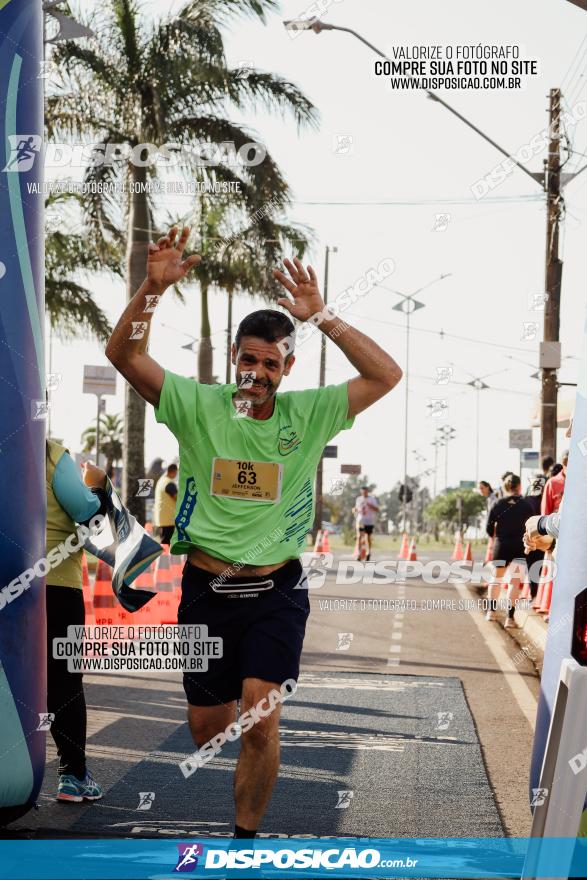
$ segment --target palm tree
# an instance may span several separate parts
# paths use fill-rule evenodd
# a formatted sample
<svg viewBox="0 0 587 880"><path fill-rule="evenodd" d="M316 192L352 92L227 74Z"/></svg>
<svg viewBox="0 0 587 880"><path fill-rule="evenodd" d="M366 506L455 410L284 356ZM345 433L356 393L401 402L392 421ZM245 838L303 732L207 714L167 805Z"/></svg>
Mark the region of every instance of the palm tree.
<svg viewBox="0 0 587 880"><path fill-rule="evenodd" d="M123 422L120 416L103 413L99 416L100 430L100 453L106 457L106 472L108 476L112 477L114 467L122 457ZM95 423L84 430L81 436L83 447L82 451L86 454L96 448L96 425Z"/></svg>
<svg viewBox="0 0 587 880"><path fill-rule="evenodd" d="M290 112L298 126L315 123L315 108L296 86L275 75L250 69L244 78L241 70L227 68L220 25L236 15L254 15L263 23L267 12L277 9L276 0L190 0L174 15L146 21L136 0L104 0L99 10L85 22L97 35L90 46L74 40L57 44L53 58L64 72L61 87L47 99L48 136L95 137L108 148L121 144L131 149L143 144L179 143L185 145L234 143L236 152L255 139L250 132L226 118L229 107L247 111L259 105L278 113ZM87 165L84 182L91 185L86 194L86 211L97 235L108 240L122 236L126 243L127 299L131 298L144 277L148 243L151 239L156 203L147 186L162 172L162 167L126 157ZM270 199L281 206L287 202L290 194L285 180L269 153L258 166L219 160L213 167L203 166L197 152L183 153L184 172L201 181L238 183L241 192L234 195L250 214ZM134 515L144 522L144 499L135 497L136 481L144 475L144 401L126 385L123 498ZM107 185L127 184L122 205L118 205Z"/></svg>
<svg viewBox="0 0 587 880"><path fill-rule="evenodd" d="M304 255L311 237L311 230L301 225L290 225L279 223L267 212L250 219L227 199L217 199L211 203L208 196L200 196L192 215L181 220L194 227L194 249L204 257L197 274L201 300L198 357L198 378L200 382L213 383L213 353L208 303L208 293L210 289L225 290L228 296L226 382L230 382L230 356L233 297L235 293L261 296L269 302L273 302L279 293L270 270L285 253L294 249L300 258Z"/></svg>
<svg viewBox="0 0 587 880"><path fill-rule="evenodd" d="M83 277L105 271L121 275L121 252L113 245L96 246L95 239L84 230L73 232L74 220L72 211L71 222L67 222L68 209L79 208L79 195L64 191L51 193L45 202L48 229L45 239L45 294L46 308L51 328L61 338L72 338L78 336L93 336L104 343L110 336L111 327L105 314L94 301L92 291L80 282ZM79 228L79 218L75 225ZM56 223L64 228L57 228ZM58 217L55 208L60 212Z"/></svg>

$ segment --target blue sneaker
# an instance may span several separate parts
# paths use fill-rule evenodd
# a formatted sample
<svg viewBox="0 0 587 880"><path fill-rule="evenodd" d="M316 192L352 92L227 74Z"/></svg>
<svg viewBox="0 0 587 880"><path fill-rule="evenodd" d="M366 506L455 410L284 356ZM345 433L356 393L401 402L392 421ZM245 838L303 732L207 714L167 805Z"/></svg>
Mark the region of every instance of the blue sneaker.
<svg viewBox="0 0 587 880"><path fill-rule="evenodd" d="M103 797L103 791L101 787L93 778L88 770L84 780L79 780L75 776L67 774L60 775L59 779L58 788L57 799L62 801L81 802L84 800L97 800Z"/></svg>

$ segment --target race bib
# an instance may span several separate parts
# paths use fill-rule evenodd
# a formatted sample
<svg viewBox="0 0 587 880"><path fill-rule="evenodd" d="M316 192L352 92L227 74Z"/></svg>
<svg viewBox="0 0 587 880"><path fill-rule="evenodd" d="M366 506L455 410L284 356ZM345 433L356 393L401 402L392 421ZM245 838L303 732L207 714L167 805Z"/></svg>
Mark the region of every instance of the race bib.
<svg viewBox="0 0 587 880"><path fill-rule="evenodd" d="M233 459L214 458L212 463L211 486L210 491L212 495L245 500L272 502L278 502L281 496L283 463L233 460Z"/></svg>

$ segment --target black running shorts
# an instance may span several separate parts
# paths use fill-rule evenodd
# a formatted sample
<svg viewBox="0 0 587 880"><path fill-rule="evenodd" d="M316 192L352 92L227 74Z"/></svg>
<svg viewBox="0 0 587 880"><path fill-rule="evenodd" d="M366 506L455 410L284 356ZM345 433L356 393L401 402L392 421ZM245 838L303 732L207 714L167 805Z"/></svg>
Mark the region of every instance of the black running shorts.
<svg viewBox="0 0 587 880"><path fill-rule="evenodd" d="M310 609L306 578L300 560L291 560L267 576L253 577L237 574L225 579L186 562L182 579L182 596L178 611L178 624L207 625L209 637L222 637L222 658L209 658L208 671L184 674L184 688L189 704L196 706L208 706L228 703L241 697L243 679L253 677L280 684L289 679L297 680L307 617Z"/></svg>

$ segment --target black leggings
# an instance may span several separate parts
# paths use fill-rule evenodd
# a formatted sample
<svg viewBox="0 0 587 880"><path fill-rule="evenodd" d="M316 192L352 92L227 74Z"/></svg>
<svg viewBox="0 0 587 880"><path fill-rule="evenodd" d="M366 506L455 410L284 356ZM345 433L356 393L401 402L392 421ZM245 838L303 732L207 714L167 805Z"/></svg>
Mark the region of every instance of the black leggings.
<svg viewBox="0 0 587 880"><path fill-rule="evenodd" d="M51 731L60 759L58 774L70 774L79 779L84 779L86 774L85 750L86 744L86 707L81 673L75 673L67 671L67 660L53 659L52 642L54 638L67 636L67 626L72 625L83 626L85 619L83 594L81 589L63 586L47 585L46 591L47 603L47 710L55 716L51 726Z"/></svg>
<svg viewBox="0 0 587 880"><path fill-rule="evenodd" d="M532 550L527 555L527 563L530 574L530 582L531 598L535 599L538 591L540 572L538 574L533 570L533 566L538 562L543 560L545 555L543 550Z"/></svg>

